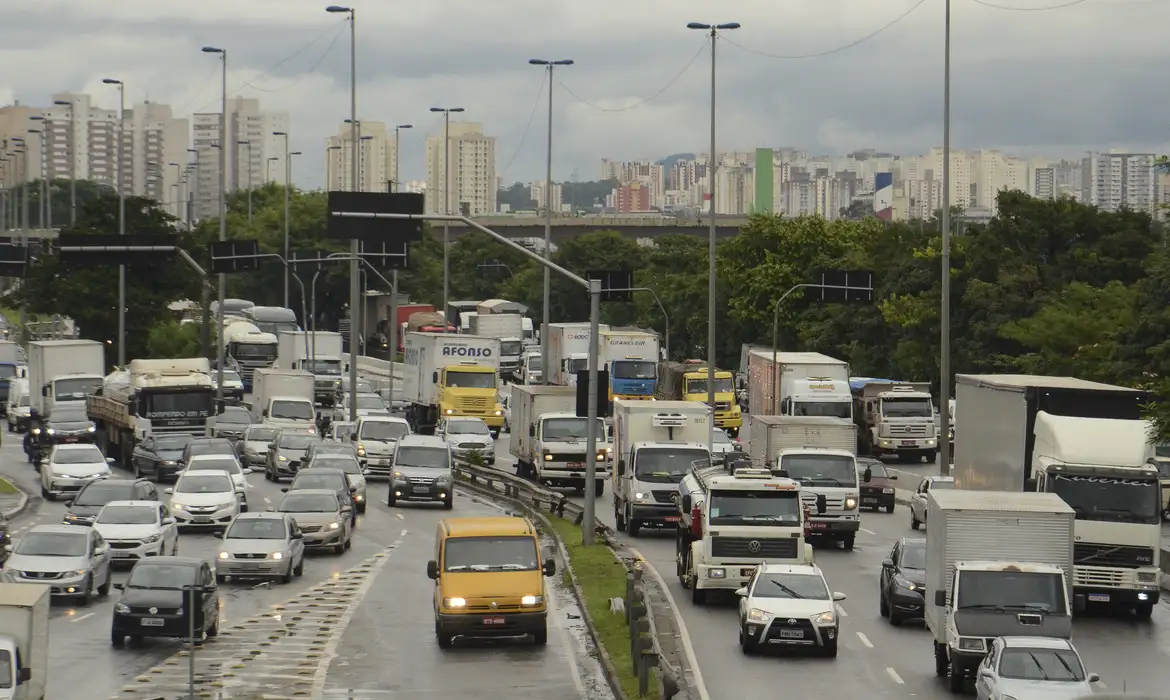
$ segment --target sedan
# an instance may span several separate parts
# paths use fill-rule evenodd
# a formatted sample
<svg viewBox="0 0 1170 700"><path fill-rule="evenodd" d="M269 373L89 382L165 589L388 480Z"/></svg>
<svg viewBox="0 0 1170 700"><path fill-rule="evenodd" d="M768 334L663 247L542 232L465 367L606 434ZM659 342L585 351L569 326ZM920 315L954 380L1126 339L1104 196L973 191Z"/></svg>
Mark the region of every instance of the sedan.
<svg viewBox="0 0 1170 700"><path fill-rule="evenodd" d="M224 407L224 411L215 417L213 432L214 437L226 438L232 440L238 440L242 438L246 430L252 423L251 413L247 409L236 406Z"/></svg>
<svg viewBox="0 0 1170 700"><path fill-rule="evenodd" d="M47 460L40 469L41 495L48 500L55 501L58 497L77 493L80 489L94 479L108 478L111 474L110 464L114 459L105 457L97 446L89 444L74 444L70 445L55 445Z"/></svg>
<svg viewBox="0 0 1170 700"><path fill-rule="evenodd" d="M180 476L173 488L166 488L165 493L171 496L170 507L179 527L211 529L223 529L240 513L240 505L235 486L228 472L222 471L191 472Z"/></svg>
<svg viewBox="0 0 1170 700"><path fill-rule="evenodd" d="M917 530L921 525L926 523L926 515L928 496L931 489L937 489L954 490L954 477L928 476L921 481L909 501L911 528Z"/></svg>
<svg viewBox="0 0 1170 700"><path fill-rule="evenodd" d="M251 474L252 469L242 467L238 459L231 455L199 455L192 457L181 474L203 471L225 471L230 475L241 502L241 512L248 512L248 492L250 485L246 479L246 475Z"/></svg>
<svg viewBox="0 0 1170 700"><path fill-rule="evenodd" d="M202 455L235 455L235 448L232 442L226 438L204 437L191 439L179 460L180 470L192 456Z"/></svg>
<svg viewBox="0 0 1170 700"><path fill-rule="evenodd" d="M216 580L222 582L228 577L273 577L287 584L295 577L303 574L305 547L302 534L293 519L288 514L271 512L244 513L236 518L222 536L223 542L216 561Z"/></svg>
<svg viewBox="0 0 1170 700"><path fill-rule="evenodd" d="M839 624L835 602L846 599L843 593L830 593L820 569L815 565L793 565L764 563L757 567L746 586L736 591L739 601L739 639L743 653L749 654L762 647L808 648L821 650L830 657L838 656Z"/></svg>
<svg viewBox="0 0 1170 700"><path fill-rule="evenodd" d="M290 486L281 490L286 493L298 490L309 489L329 489L337 493L338 497L349 502L352 507L356 508L356 503L353 497L356 490L349 483L348 477L344 471L337 469L320 467L315 469L299 473ZM350 518L352 523L356 523L356 509L351 514Z"/></svg>
<svg viewBox="0 0 1170 700"><path fill-rule="evenodd" d="M899 626L904 620L922 618L924 614L925 567L926 549L924 539L901 538L893 547L888 558L883 561L879 582L880 615L887 617L892 625Z"/></svg>
<svg viewBox="0 0 1170 700"><path fill-rule="evenodd" d="M441 420L435 431L436 436L445 439L455 457L465 460L477 452L486 464L490 465L494 463L495 457L495 444L491 434L491 430L483 420L478 418L449 418Z"/></svg>
<svg viewBox="0 0 1170 700"><path fill-rule="evenodd" d="M1093 684L1100 680L1098 674L1085 672L1080 656L1071 641L1046 637L1001 637L993 641L989 652L978 668L975 685L978 700L1000 700L1038 698L1049 700L1072 700L1089 697L1094 693Z"/></svg>
<svg viewBox="0 0 1170 700"><path fill-rule="evenodd" d="M361 417L375 413L388 413L389 409L386 405L381 396L375 393L358 393L356 397L357 416ZM342 401L335 412L336 419L347 420L350 416L350 395L344 393Z"/></svg>
<svg viewBox="0 0 1170 700"><path fill-rule="evenodd" d="M875 511L884 508L888 514L895 511L896 490L893 482L897 481L898 477L890 472L884 463L877 459L859 456L856 460L858 469L860 485L860 505L862 509L871 509Z"/></svg>
<svg viewBox="0 0 1170 700"><path fill-rule="evenodd" d="M165 434L156 436L149 436L134 448L131 461L136 478L149 474L156 481L161 481L166 478L174 478L180 468L179 463L188 444L193 438L188 434Z"/></svg>
<svg viewBox="0 0 1170 700"><path fill-rule="evenodd" d="M93 525L94 529L103 536L111 550L111 558L116 562L134 562L149 557L178 554L178 534L177 521L171 516L167 506L156 501L121 500L107 503L99 513Z"/></svg>
<svg viewBox="0 0 1170 700"><path fill-rule="evenodd" d="M245 393L243 380L239 373L235 371L226 369L223 373L223 395L227 398L234 399L238 401L242 401ZM218 374L214 372L213 377L217 378Z"/></svg>
<svg viewBox="0 0 1170 700"><path fill-rule="evenodd" d="M111 501L158 501L157 487L150 481L143 479L101 479L92 481L84 486L74 499L65 502L69 509L64 516L64 524L90 526L102 508Z"/></svg>
<svg viewBox="0 0 1170 700"><path fill-rule="evenodd" d="M367 506L367 484L363 470L355 455L331 454L317 454L305 469L322 468L338 469L345 472L350 486L353 490L353 500L359 514L365 514Z"/></svg>
<svg viewBox="0 0 1170 700"><path fill-rule="evenodd" d="M303 489L285 493L275 511L285 513L294 519L304 536L304 544L306 548L332 548L335 553L341 554L351 546L353 531L351 516L352 507L331 489Z"/></svg>
<svg viewBox="0 0 1170 700"><path fill-rule="evenodd" d="M322 441L316 433L307 431L303 429L287 429L281 431L269 449L265 470L265 478L270 481L278 481L283 477L291 477L296 475L306 451L311 444Z"/></svg>
<svg viewBox="0 0 1170 700"><path fill-rule="evenodd" d="M30 529L13 549L3 568L3 578L10 583L37 583L51 586L51 596L77 598L80 605L88 605L94 590L100 596L108 595L111 584L110 551L102 536L92 528L67 525L39 525Z"/></svg>
<svg viewBox="0 0 1170 700"><path fill-rule="evenodd" d="M243 465L249 467L263 467L266 463L270 444L275 440L279 432L277 429L261 425L252 425L246 429L242 438L236 444L237 455Z"/></svg>
<svg viewBox="0 0 1170 700"><path fill-rule="evenodd" d="M45 436L50 443L63 444L69 444L83 442L94 443L96 434L96 426L88 417L84 402L80 406L67 404L56 407L49 418L45 431Z"/></svg>

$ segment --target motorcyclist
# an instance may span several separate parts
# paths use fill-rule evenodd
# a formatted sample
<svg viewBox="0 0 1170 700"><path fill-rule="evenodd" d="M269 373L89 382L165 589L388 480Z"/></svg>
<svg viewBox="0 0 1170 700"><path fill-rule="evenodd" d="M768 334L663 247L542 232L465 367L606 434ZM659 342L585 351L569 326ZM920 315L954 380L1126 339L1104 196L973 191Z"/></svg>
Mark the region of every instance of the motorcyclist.
<svg viewBox="0 0 1170 700"><path fill-rule="evenodd" d="M41 447L43 440L44 419L36 408L30 410L28 422L28 429L23 439L24 450L30 462L35 465L40 456Z"/></svg>

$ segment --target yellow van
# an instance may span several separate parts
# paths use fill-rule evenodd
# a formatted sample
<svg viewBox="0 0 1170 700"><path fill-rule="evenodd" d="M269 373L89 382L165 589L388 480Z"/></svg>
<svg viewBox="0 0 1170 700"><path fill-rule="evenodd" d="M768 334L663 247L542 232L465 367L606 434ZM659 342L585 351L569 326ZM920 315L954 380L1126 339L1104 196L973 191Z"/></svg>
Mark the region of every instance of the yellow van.
<svg viewBox="0 0 1170 700"><path fill-rule="evenodd" d="M448 648L455 637L516 637L532 634L535 645L542 646L547 643L547 615L545 578L556 574L555 560L542 558L538 531L527 518L505 516L443 519L437 530L434 560L427 562L427 576L436 582L434 593L435 630L440 648Z"/></svg>

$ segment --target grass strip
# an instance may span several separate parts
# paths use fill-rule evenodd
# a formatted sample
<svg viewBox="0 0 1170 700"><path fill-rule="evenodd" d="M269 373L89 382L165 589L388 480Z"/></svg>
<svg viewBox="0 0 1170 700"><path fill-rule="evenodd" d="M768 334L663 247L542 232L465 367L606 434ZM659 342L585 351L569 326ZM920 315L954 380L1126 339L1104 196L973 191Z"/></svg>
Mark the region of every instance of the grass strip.
<svg viewBox="0 0 1170 700"><path fill-rule="evenodd" d="M19 493L19 489L6 479L0 477L0 493L7 494L14 494Z"/></svg>
<svg viewBox="0 0 1170 700"><path fill-rule="evenodd" d="M629 630L624 614L610 612L610 599L624 597L626 589L626 568L605 544L582 545L581 528L567 520L549 514L548 518L565 546L586 606L594 624L597 636L619 677L621 686L627 698L638 698L637 678L632 667ZM653 681L647 698L655 699L660 697ZM565 576L568 583L568 571Z"/></svg>

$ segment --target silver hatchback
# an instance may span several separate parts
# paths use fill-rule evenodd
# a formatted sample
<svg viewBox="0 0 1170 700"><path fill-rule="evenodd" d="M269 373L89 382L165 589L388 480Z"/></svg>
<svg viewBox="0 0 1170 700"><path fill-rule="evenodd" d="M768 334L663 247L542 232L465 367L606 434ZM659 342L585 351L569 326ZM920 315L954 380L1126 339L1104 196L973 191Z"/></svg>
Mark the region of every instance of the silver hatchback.
<svg viewBox="0 0 1170 700"><path fill-rule="evenodd" d="M292 518L284 513L258 512L239 514L223 534L216 534L223 540L216 562L216 579L222 581L229 577L253 577L276 578L286 583L303 573L304 549L303 535Z"/></svg>

